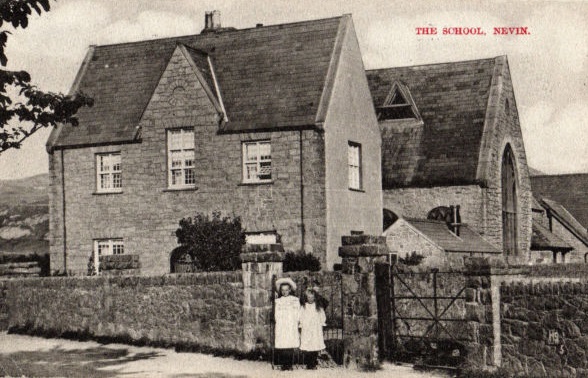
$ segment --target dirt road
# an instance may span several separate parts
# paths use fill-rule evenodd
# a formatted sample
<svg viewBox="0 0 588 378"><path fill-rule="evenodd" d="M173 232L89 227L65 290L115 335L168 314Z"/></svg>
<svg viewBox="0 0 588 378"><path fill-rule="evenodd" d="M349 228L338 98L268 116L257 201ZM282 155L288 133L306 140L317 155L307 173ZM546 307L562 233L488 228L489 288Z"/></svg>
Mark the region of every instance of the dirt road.
<svg viewBox="0 0 588 378"><path fill-rule="evenodd" d="M325 369L310 371L301 369L288 372L273 370L267 362L241 361L229 358L223 358L194 353L178 353L172 350L147 347L137 347L119 344L102 345L95 342L81 342L59 339L48 339L0 333L0 375L22 377L115 377L119 376L132 377L209 377L217 378L266 377L331 377L335 378L370 377L434 378L442 375L413 371L411 367L385 364L382 370L372 373L362 373L342 368Z"/></svg>

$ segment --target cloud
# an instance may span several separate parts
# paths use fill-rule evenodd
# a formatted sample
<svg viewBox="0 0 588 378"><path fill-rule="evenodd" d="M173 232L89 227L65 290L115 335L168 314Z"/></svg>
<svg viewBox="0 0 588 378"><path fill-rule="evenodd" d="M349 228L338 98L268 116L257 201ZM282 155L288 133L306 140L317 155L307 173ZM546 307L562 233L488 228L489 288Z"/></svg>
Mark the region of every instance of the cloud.
<svg viewBox="0 0 588 378"><path fill-rule="evenodd" d="M96 41L93 43L102 44L115 43L182 35L195 34L200 32L200 24L196 22L193 18L180 14L163 11L143 11L135 17L123 19L109 25L97 35L95 37Z"/></svg>
<svg viewBox="0 0 588 378"><path fill-rule="evenodd" d="M545 102L538 103L520 112L523 125L523 133L529 165L549 173L559 173L588 172L588 116L588 104L582 101L577 101L566 106L562 109L556 109L552 104Z"/></svg>

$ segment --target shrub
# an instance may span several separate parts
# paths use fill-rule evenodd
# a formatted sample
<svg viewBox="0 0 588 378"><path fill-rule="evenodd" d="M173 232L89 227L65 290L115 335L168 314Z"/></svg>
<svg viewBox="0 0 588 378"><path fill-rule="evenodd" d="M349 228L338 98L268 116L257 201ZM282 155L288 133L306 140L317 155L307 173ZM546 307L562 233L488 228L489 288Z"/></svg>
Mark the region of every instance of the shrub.
<svg viewBox="0 0 588 378"><path fill-rule="evenodd" d="M245 236L240 217L233 218L226 216L222 217L220 212L216 211L210 216L199 213L193 218L184 218L179 223L179 227L176 231L177 240L180 245L171 255L178 255L178 250L183 253L187 253L192 257L195 268L200 271L216 271L239 270L241 265L239 257L242 247L245 243Z"/></svg>
<svg viewBox="0 0 588 378"><path fill-rule="evenodd" d="M283 264L283 272L296 271L321 271L321 264L317 257L309 253L299 252L289 252L285 254Z"/></svg>

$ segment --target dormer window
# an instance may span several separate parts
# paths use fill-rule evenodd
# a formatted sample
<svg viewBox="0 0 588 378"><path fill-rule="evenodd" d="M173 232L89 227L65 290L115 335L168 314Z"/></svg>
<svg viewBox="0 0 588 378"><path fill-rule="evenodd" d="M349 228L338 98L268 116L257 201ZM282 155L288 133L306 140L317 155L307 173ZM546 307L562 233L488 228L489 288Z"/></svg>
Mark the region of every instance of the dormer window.
<svg viewBox="0 0 588 378"><path fill-rule="evenodd" d="M377 112L378 120L390 120L413 119L419 119L420 116L408 89L405 85L397 81L393 86L383 105L377 108Z"/></svg>

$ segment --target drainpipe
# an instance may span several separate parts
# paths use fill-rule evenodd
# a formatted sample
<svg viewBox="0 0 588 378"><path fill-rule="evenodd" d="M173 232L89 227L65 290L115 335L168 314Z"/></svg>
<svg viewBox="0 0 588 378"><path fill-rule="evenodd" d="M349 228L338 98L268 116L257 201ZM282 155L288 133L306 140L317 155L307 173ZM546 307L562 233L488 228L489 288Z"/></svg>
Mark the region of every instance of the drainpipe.
<svg viewBox="0 0 588 378"><path fill-rule="evenodd" d="M66 217L66 204L65 187L64 164L64 148L60 149L61 165L61 179L62 201L62 207L63 229L63 254L64 262L63 264L64 272L67 276L67 248Z"/></svg>
<svg viewBox="0 0 588 378"><path fill-rule="evenodd" d="M299 138L300 160L300 206L301 242L301 252L305 252L305 230L304 209L304 186L303 171L304 173L303 164L303 130L299 130Z"/></svg>

